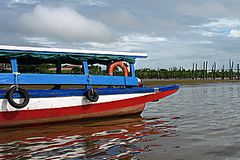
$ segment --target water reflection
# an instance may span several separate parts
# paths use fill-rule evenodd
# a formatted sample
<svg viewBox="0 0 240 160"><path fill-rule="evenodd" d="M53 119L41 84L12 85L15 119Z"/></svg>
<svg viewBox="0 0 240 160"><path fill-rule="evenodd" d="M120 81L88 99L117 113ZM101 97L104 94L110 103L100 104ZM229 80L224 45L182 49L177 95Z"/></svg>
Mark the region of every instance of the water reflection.
<svg viewBox="0 0 240 160"><path fill-rule="evenodd" d="M203 85L182 87L179 92L158 102L149 103L141 116L137 116L131 117L108 119L91 122L71 123L67 123L60 125L53 125L21 129L1 130L0 135L0 159L99 159L147 159L152 160L158 159L171 160L176 159L193 160L203 160L208 159L215 160L240 159L240 108L240 84L213 84L211 85Z"/></svg>
<svg viewBox="0 0 240 160"><path fill-rule="evenodd" d="M180 159L189 160L203 160L208 159L215 160L240 159L240 153L239 149L240 143L240 138L239 134L240 128L240 112L239 108L240 104L240 84L232 84L217 84L193 86L188 86L181 88L180 92L159 102L158 105L149 105L144 112L144 117L149 117L160 118L172 122L171 117L179 117L177 121L174 121L176 132L176 136L168 140L160 139L159 141L164 145L160 148L155 149L150 153L144 153L145 159L158 159L159 155L164 160Z"/></svg>
<svg viewBox="0 0 240 160"><path fill-rule="evenodd" d="M167 121L156 119L143 120L140 116L135 116L133 117L109 119L88 123L67 123L60 125L53 125L38 127L15 129L9 129L1 130L0 137L0 159L22 158L41 159L66 159L70 158L89 159L107 159L130 158L148 150L148 145L142 144L153 140L145 137L151 135L156 135L164 137L168 137L175 136L170 132L174 126L169 125ZM141 145L137 145L137 143L141 143Z"/></svg>

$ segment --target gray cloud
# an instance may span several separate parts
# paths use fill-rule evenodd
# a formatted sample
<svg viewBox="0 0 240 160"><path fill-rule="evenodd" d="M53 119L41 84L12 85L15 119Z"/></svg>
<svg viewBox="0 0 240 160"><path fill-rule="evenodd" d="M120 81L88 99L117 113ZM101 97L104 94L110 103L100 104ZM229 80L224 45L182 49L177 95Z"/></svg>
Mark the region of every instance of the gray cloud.
<svg viewBox="0 0 240 160"><path fill-rule="evenodd" d="M7 4L8 7L13 8L16 6L14 5L32 5L40 3L39 0L9 0L9 2Z"/></svg>
<svg viewBox="0 0 240 160"><path fill-rule="evenodd" d="M62 8L55 8L38 5L32 12L27 13L23 14L20 18L21 28L25 33L30 34L36 35L54 37L66 41L78 41L76 42L87 41L107 42L113 40L113 36L109 28L101 22L89 19L83 16L77 12L68 8L60 7Z"/></svg>
<svg viewBox="0 0 240 160"><path fill-rule="evenodd" d="M236 0L207 0L203 1L189 0L147 0L130 1L128 0L115 1L109 0L61 0L34 0L31 4L29 0L4 0L0 2L0 43L16 45L44 46L53 47L61 47L123 51L138 51L147 52L149 56L148 60L138 62L136 67L167 68L174 66L178 66L191 68L193 62L201 64L204 61L224 63L231 59L239 60L240 44L240 18L239 11L240 1ZM8 7L11 2L12 7Z"/></svg>
<svg viewBox="0 0 240 160"><path fill-rule="evenodd" d="M233 0L229 1L221 0L216 0L198 1L185 0L176 7L178 13L179 12L181 14L185 14L189 15L207 17L239 17L239 14L237 13L240 2L238 1Z"/></svg>

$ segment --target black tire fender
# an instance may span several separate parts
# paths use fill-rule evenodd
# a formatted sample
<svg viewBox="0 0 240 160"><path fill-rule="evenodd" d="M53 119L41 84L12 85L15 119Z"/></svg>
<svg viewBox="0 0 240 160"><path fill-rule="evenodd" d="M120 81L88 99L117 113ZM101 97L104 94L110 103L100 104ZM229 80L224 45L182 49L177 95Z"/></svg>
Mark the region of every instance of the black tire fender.
<svg viewBox="0 0 240 160"><path fill-rule="evenodd" d="M29 96L28 92L23 88L15 86L11 87L6 93L6 97L10 105L17 109L20 109L25 107L29 102L30 97ZM17 103L13 100L13 96L15 93L19 93L21 99L22 98L24 99L23 102L19 103Z"/></svg>
<svg viewBox="0 0 240 160"><path fill-rule="evenodd" d="M99 95L97 91L93 89L90 89L86 91L85 94L86 98L90 101L93 102L97 102L99 98Z"/></svg>

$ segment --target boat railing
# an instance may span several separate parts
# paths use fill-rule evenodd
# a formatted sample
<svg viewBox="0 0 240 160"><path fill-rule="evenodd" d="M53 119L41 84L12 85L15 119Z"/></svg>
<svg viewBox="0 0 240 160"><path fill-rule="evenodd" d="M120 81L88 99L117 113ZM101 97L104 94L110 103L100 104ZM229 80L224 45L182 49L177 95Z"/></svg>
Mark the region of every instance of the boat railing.
<svg viewBox="0 0 240 160"><path fill-rule="evenodd" d="M82 61L83 73L84 74L62 74L59 72L56 74L24 73L20 73L18 68L17 59L13 58L15 59L10 59L11 65L11 73L0 73L0 84L13 85L26 85L24 84L31 85L84 85L88 86L95 85L101 85L132 86L136 86L137 84L137 79L135 76L134 64L129 64L130 68L130 75L128 76L117 76L97 75L93 75L89 74L89 69L88 62L86 61ZM57 66L57 70L60 70L58 64Z"/></svg>

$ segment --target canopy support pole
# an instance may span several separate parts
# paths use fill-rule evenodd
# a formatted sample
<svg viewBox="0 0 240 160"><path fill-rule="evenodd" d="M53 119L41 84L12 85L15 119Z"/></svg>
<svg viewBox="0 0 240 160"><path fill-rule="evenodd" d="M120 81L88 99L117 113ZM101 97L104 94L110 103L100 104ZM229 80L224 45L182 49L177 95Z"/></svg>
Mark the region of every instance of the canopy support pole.
<svg viewBox="0 0 240 160"><path fill-rule="evenodd" d="M88 83L90 83L91 79L89 72L88 66L88 62L86 61L81 62L83 63L83 69L84 75L88 76L88 80L87 78ZM85 89L88 89L86 90L91 89L91 85L87 84L89 85L85 85Z"/></svg>
<svg viewBox="0 0 240 160"><path fill-rule="evenodd" d="M15 59L10 59L11 65L12 74L13 73L18 72L18 70L17 59L13 58Z"/></svg>
<svg viewBox="0 0 240 160"><path fill-rule="evenodd" d="M135 77L135 68L133 63L130 64L130 70L132 78L133 77Z"/></svg>
<svg viewBox="0 0 240 160"><path fill-rule="evenodd" d="M20 73L18 71L17 59L16 58L12 58L11 60L10 58L11 65L11 69L14 76L14 83L17 87L18 85L18 77Z"/></svg>

